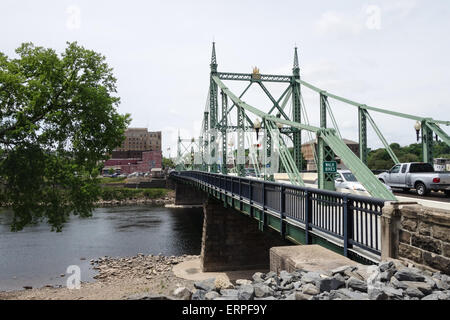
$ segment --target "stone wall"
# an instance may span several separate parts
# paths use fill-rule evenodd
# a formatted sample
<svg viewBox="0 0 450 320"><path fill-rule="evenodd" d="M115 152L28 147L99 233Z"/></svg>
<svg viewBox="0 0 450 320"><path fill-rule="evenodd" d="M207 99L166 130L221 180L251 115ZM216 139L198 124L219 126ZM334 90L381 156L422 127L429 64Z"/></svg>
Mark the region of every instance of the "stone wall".
<svg viewBox="0 0 450 320"><path fill-rule="evenodd" d="M382 258L390 257L410 261L421 266L435 270L439 270L450 275L450 210L446 210L426 207L417 204L411 205L394 204L386 206L383 210L382 227L382 247Z"/></svg>
<svg viewBox="0 0 450 320"><path fill-rule="evenodd" d="M231 208L225 208L223 202L209 197L204 206L204 216L203 231L201 253L201 264L203 272L213 272L239 270L260 269L269 269L270 262L269 253L271 247L276 246L287 245L288 243L282 240L280 235L268 229L263 232L259 230L257 221Z"/></svg>

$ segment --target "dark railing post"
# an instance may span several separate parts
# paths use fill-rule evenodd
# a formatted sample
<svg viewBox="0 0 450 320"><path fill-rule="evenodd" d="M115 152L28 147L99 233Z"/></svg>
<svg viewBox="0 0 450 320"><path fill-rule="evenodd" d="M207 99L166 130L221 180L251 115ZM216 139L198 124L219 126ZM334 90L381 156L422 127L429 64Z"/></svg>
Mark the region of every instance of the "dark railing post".
<svg viewBox="0 0 450 320"><path fill-rule="evenodd" d="M347 196L343 196L343 225L344 231L343 229L344 245L344 256L348 257L348 248L352 248L352 244L350 242L353 238L353 211L350 207L352 203L352 200L349 200Z"/></svg>
<svg viewBox="0 0 450 320"><path fill-rule="evenodd" d="M305 244L307 245L311 243L310 235L309 232L310 228L310 224L312 220L312 202L310 192L306 190L305 193Z"/></svg>
<svg viewBox="0 0 450 320"><path fill-rule="evenodd" d="M282 239L286 238L285 237L286 229L286 225L284 220L285 218L285 187L286 186L282 185L280 187L280 231Z"/></svg>

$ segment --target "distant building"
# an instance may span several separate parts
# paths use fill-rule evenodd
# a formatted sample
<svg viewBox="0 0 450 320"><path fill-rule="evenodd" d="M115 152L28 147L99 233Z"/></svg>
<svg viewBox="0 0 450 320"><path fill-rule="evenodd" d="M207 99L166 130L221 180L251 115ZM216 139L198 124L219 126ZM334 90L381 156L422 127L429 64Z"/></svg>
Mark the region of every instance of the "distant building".
<svg viewBox="0 0 450 320"><path fill-rule="evenodd" d="M313 171L317 170L315 163L314 156L314 149L317 155L317 144L316 140L312 140L302 144L301 150L304 158L306 162L306 170ZM343 141L350 149L352 151L359 157L359 143L348 139L343 139ZM335 160L337 161L338 165L338 169L346 169L345 165L342 163L340 158L336 156Z"/></svg>
<svg viewBox="0 0 450 320"><path fill-rule="evenodd" d="M108 171L111 169L122 174L129 174L135 172L150 172L154 168L162 168L162 147L161 131L155 132L149 132L144 128L128 128L125 133L125 139L121 146L113 151L110 159L105 162L103 172Z"/></svg>
<svg viewBox="0 0 450 320"><path fill-rule="evenodd" d="M128 128L125 133L125 139L120 147L115 149L114 151L161 151L161 131L155 132L149 132L144 128Z"/></svg>

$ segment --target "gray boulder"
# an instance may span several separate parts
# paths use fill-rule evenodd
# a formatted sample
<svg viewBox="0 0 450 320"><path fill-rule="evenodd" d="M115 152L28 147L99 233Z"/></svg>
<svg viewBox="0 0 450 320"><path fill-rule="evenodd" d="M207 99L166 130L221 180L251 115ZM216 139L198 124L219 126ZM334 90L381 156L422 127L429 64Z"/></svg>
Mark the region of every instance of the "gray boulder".
<svg viewBox="0 0 450 320"><path fill-rule="evenodd" d="M205 300L205 296L207 292L206 290L197 289L193 294L191 298L193 300Z"/></svg>
<svg viewBox="0 0 450 320"><path fill-rule="evenodd" d="M416 269L408 268L403 268L395 273L394 276L395 277L400 281L418 281L422 282L425 281L425 277L421 274L416 271Z"/></svg>
<svg viewBox="0 0 450 320"><path fill-rule="evenodd" d="M368 288L366 282L363 281L355 278L354 277L350 277L347 281L346 284L347 288L350 288L357 291L366 292Z"/></svg>
<svg viewBox="0 0 450 320"><path fill-rule="evenodd" d="M260 283L257 283L253 285L255 297L259 298L266 297L270 295L273 295L273 290L268 286L264 284Z"/></svg>
<svg viewBox="0 0 450 320"><path fill-rule="evenodd" d="M220 294L218 292L214 291L209 291L211 292L206 293L204 297L205 300L214 300L219 297L220 297Z"/></svg>
<svg viewBox="0 0 450 320"><path fill-rule="evenodd" d="M215 290L215 278L210 278L210 279L199 281L194 282L194 287L197 289L207 291Z"/></svg>
<svg viewBox="0 0 450 320"><path fill-rule="evenodd" d="M177 298L177 299L186 300L190 300L192 296L192 292L188 289L184 287L177 287L173 292L173 296Z"/></svg>
<svg viewBox="0 0 450 320"><path fill-rule="evenodd" d="M345 286L345 281L339 280L341 279L331 278L323 278L317 281L316 280L315 285L319 288L320 292L325 292L323 291L329 292L329 291L338 289L341 287Z"/></svg>
<svg viewBox="0 0 450 320"><path fill-rule="evenodd" d="M252 300L254 297L254 290L253 286L249 284L245 284L240 287L238 291L238 299L241 300Z"/></svg>

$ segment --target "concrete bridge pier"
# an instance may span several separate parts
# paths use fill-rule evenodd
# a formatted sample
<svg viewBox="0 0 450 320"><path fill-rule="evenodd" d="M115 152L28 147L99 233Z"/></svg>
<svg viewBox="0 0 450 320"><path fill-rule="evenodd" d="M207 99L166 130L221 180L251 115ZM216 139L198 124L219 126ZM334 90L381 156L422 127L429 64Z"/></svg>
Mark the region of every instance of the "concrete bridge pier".
<svg viewBox="0 0 450 320"><path fill-rule="evenodd" d="M289 244L281 239L279 234L266 229L263 233L258 229L258 225L256 221L230 207L224 207L224 203L213 198L208 198L204 204L204 219L201 252L201 266L203 272L214 272L240 270L263 269L269 269L270 265L270 248L276 246L281 246Z"/></svg>
<svg viewBox="0 0 450 320"><path fill-rule="evenodd" d="M203 205L206 199L206 195L202 192L195 188L191 185L182 183L175 183L175 205Z"/></svg>

